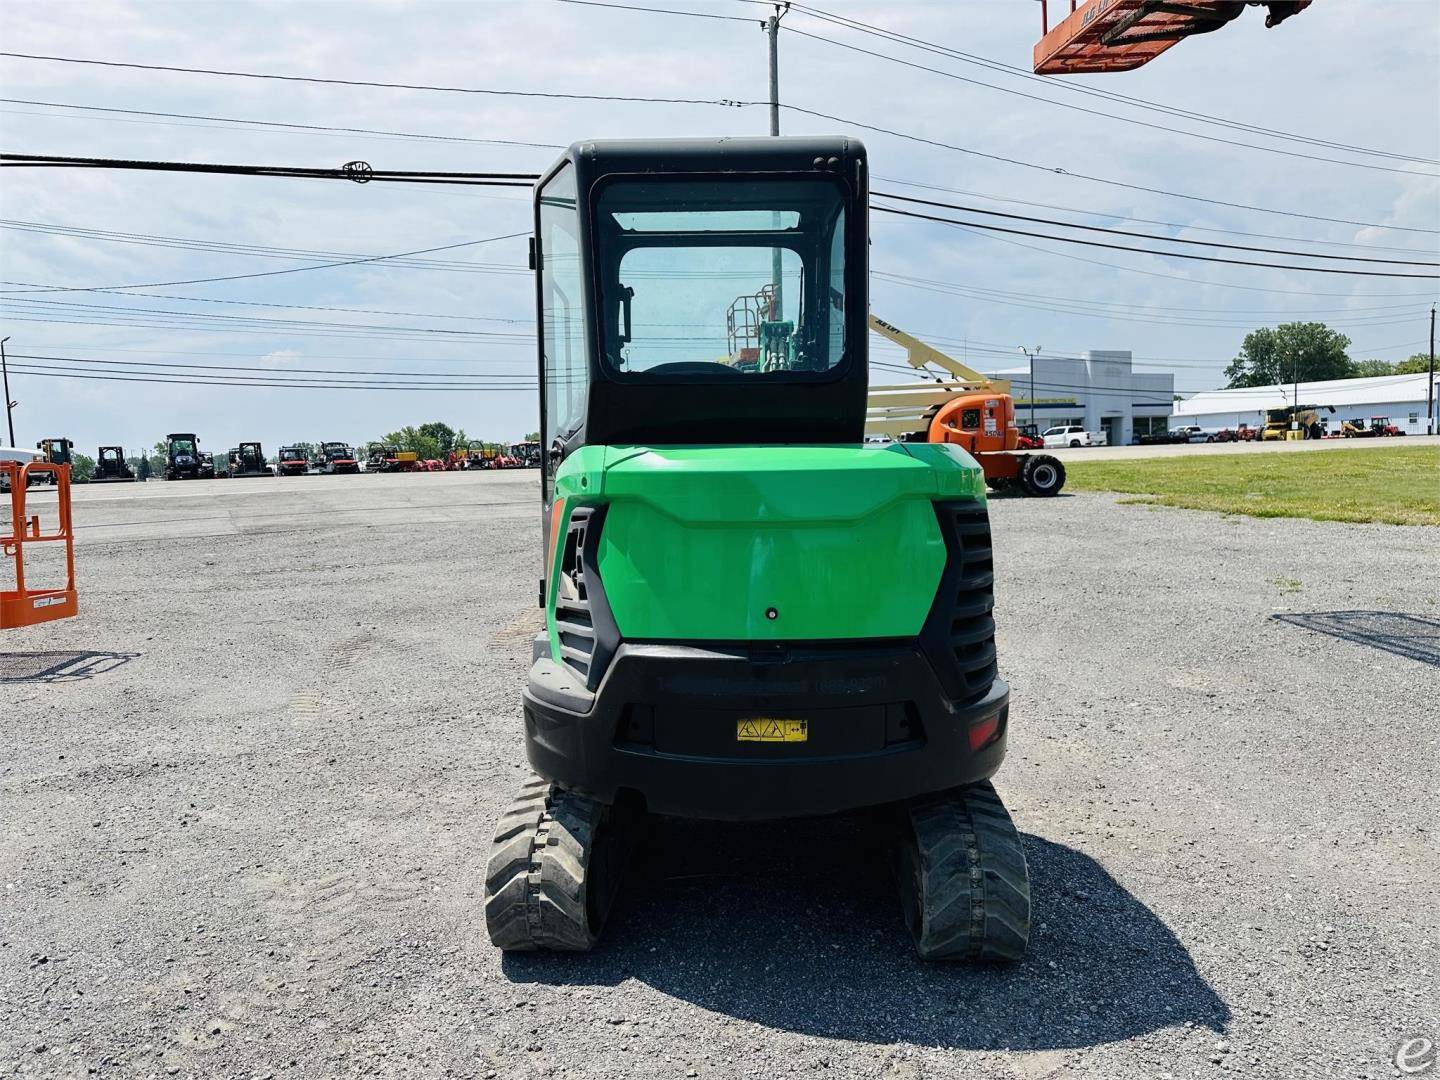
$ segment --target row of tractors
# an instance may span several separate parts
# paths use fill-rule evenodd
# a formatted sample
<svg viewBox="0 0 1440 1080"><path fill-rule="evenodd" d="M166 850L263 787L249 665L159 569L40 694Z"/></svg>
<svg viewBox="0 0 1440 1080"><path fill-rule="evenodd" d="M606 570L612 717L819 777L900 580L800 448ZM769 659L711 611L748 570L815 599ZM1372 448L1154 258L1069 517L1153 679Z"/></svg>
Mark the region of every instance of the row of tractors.
<svg viewBox="0 0 1440 1080"><path fill-rule="evenodd" d="M338 441L282 447L272 461L267 459L260 442L242 442L222 455L201 451L198 436L193 433L173 433L166 436L163 478L167 480L233 478L322 474L446 471L540 467L540 443L529 441L506 445L495 444L452 450L445 459L422 459L418 454L380 443L369 444L362 459L351 445ZM135 482L142 478L127 459L122 446L100 446L90 483ZM48 438L37 443L38 459L54 465L74 465L74 444L69 438ZM34 483L54 483L55 473L40 473Z"/></svg>
<svg viewBox="0 0 1440 1080"><path fill-rule="evenodd" d="M536 441L523 441L515 444L485 444L472 447L454 449L444 458L422 458L416 453L385 444L369 444L365 467L366 472L429 472L486 470L541 467L540 443Z"/></svg>

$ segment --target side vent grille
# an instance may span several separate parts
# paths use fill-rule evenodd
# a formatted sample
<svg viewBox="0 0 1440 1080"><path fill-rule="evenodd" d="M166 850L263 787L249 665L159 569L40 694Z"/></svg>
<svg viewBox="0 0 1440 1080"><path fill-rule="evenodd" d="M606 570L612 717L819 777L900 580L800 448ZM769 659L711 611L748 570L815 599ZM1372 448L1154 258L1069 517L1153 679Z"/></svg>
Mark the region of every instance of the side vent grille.
<svg viewBox="0 0 1440 1080"><path fill-rule="evenodd" d="M591 508L577 507L571 514L562 554L556 600L556 623L562 661L588 683L595 649L595 627L586 578L585 554L587 533L594 512Z"/></svg>
<svg viewBox="0 0 1440 1080"><path fill-rule="evenodd" d="M960 562L950 615L949 642L968 699L977 700L986 694L998 674L993 613L993 557L987 509L983 506L964 505L942 507L943 524L948 524L956 541Z"/></svg>

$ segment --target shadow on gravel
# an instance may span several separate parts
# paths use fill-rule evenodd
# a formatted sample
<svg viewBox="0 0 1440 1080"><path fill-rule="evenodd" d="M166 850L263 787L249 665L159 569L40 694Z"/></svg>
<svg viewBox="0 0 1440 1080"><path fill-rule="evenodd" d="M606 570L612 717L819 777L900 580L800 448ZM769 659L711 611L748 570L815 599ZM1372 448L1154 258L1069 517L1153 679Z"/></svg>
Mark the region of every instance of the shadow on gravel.
<svg viewBox="0 0 1440 1080"><path fill-rule="evenodd" d="M1270 616L1273 620L1354 643L1372 647L1433 666L1440 667L1440 618L1379 611L1351 610L1344 611L1305 613L1281 613Z"/></svg>
<svg viewBox="0 0 1440 1080"><path fill-rule="evenodd" d="M631 977L716 1013L804 1034L885 1044L896 1042L969 1049L1064 1049L1116 1041L1188 1021L1223 1032L1231 1016L1167 926L1089 857L1068 847L1026 834L1035 915L1030 954L1016 966L925 965L915 955L877 838L852 820L821 819L766 826L656 821L643 859L631 870L601 949L589 955L506 955L503 970L512 981L565 985L614 985Z"/></svg>
<svg viewBox="0 0 1440 1080"><path fill-rule="evenodd" d="M0 653L0 684L17 683L43 683L81 681L114 670L140 655L136 653L125 653L82 651L45 651L32 653Z"/></svg>

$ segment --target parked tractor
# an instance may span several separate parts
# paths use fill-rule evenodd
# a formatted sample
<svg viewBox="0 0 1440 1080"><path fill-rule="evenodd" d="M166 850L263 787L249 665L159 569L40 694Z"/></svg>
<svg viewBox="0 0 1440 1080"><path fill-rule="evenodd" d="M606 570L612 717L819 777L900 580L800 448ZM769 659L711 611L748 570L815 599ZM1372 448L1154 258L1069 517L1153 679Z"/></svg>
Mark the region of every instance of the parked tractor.
<svg viewBox="0 0 1440 1080"><path fill-rule="evenodd" d="M320 443L315 462L318 471L324 474L349 473L358 473L360 469L359 461L353 447L346 443L334 441Z"/></svg>
<svg viewBox="0 0 1440 1080"><path fill-rule="evenodd" d="M276 461L275 472L277 476L303 476L308 474L310 462L307 450L301 446L288 446L280 448Z"/></svg>
<svg viewBox="0 0 1440 1080"><path fill-rule="evenodd" d="M126 460L123 448L119 446L100 446L98 450L95 469L91 479L92 483L136 482L137 476Z"/></svg>
<svg viewBox="0 0 1440 1080"><path fill-rule="evenodd" d="M267 463L260 442L242 442L231 454L231 468L230 473L232 477L256 477L273 475L272 470Z"/></svg>
<svg viewBox="0 0 1440 1080"><path fill-rule="evenodd" d="M73 466L73 442L66 437L41 439L36 445L40 461L55 466ZM27 482L32 485L43 485L56 486L60 483L58 471L36 470L30 473Z"/></svg>
<svg viewBox="0 0 1440 1080"><path fill-rule="evenodd" d="M518 463L517 467L530 468L539 468L541 464L541 446L539 442L532 440L519 442L511 445L510 450L510 456Z"/></svg>
<svg viewBox="0 0 1440 1080"><path fill-rule="evenodd" d="M165 481L201 478L201 458L197 436L192 433L167 434L166 464L164 474Z"/></svg>
<svg viewBox="0 0 1440 1080"><path fill-rule="evenodd" d="M1320 439L1325 435L1325 429L1320 418L1320 408L1327 408L1332 415L1335 411L1333 406L1300 405L1266 410L1266 423L1259 437L1262 441L1301 440Z"/></svg>

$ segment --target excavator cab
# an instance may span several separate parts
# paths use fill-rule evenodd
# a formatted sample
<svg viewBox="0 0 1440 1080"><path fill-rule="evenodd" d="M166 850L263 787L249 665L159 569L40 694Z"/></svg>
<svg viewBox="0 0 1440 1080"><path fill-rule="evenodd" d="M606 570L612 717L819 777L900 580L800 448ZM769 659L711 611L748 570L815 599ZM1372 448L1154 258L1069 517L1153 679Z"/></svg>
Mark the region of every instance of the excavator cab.
<svg viewBox="0 0 1440 1080"><path fill-rule="evenodd" d="M1238 17L1246 6L1267 8L1265 26L1270 29L1310 6L1310 0L1144 0L1070 0L1068 14L1052 28L1049 21L1049 0L1041 0L1043 36L1033 49L1034 72L1041 75L1116 72L1138 68L1188 37L1220 30Z"/></svg>

